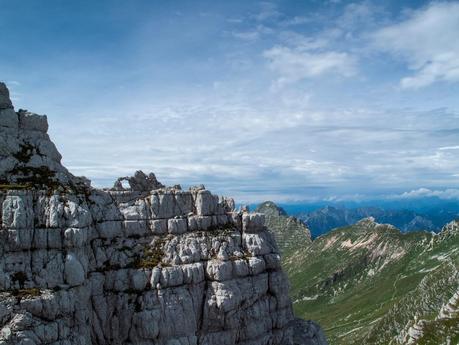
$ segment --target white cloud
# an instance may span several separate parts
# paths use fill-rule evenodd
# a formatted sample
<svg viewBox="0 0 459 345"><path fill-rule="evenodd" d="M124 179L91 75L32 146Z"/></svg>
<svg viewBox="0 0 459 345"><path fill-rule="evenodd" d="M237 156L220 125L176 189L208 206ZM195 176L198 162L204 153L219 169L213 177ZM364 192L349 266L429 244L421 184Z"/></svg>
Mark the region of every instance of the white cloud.
<svg viewBox="0 0 459 345"><path fill-rule="evenodd" d="M315 28L311 30L295 30L291 28L278 31L277 43L263 52L263 56L267 59L269 68L277 74L276 86L280 87L306 79L322 77L326 74L343 77L350 77L357 74L357 56L362 44L361 36L364 31L373 30L380 18L384 16L384 12L379 7L366 2L352 3L344 7L343 12L331 19L319 13L313 13L306 17L296 17L285 19L279 23L280 27L286 27L290 24L302 24L307 23Z"/></svg>
<svg viewBox="0 0 459 345"><path fill-rule="evenodd" d="M372 35L376 47L382 51L386 51L407 62L408 68L414 72L411 76L404 77L401 81L402 88L419 88L427 86L438 81L459 82L459 2L434 2L424 9L412 12L406 20L379 30Z"/></svg>
<svg viewBox="0 0 459 345"><path fill-rule="evenodd" d="M334 73L342 76L349 77L356 74L356 61L349 53L332 51L311 53L283 46L276 46L266 51L262 54L268 60L269 68L279 75L277 82L279 86L299 81L304 79L317 77L327 73Z"/></svg>
<svg viewBox="0 0 459 345"><path fill-rule="evenodd" d="M312 37L303 35L299 33L292 31L284 31L279 34L281 40L288 46L293 47L300 51L308 51L326 48L330 42L329 38L325 35L316 36Z"/></svg>
<svg viewBox="0 0 459 345"><path fill-rule="evenodd" d="M345 109L323 110L314 108L306 97L301 102L300 95L286 90L262 98L262 104L233 92L233 87L222 82L218 92L200 92L167 100L146 100L142 103L129 104L108 114L100 107L83 116L76 114L80 126L68 126L68 119L61 119L50 112L51 135L64 155L64 161L74 173L88 176L100 185L108 185L118 176L128 175L137 170L154 171L162 182L171 185L177 183L190 184L203 183L216 192L233 196L240 201L259 201L272 196L279 200L286 198L301 200L313 196L319 198L325 195L345 193L360 193L377 188L403 186L407 189L414 189L421 185L435 189L447 185L457 188L457 178L451 175L459 170L459 150L438 150L451 144L452 137L441 134L442 130L450 128L456 114L444 112L435 116L422 116L423 121L413 121L420 116L401 110L376 112L369 109ZM305 191L305 186L323 186L327 191Z"/></svg>
<svg viewBox="0 0 459 345"><path fill-rule="evenodd" d="M459 199L459 189L432 190L427 188L421 188L407 192L392 197L398 199L414 199L428 197L437 197L441 199L448 200Z"/></svg>
<svg viewBox="0 0 459 345"><path fill-rule="evenodd" d="M23 106L49 115L51 135L63 154L65 163L77 174L87 175L100 185L109 185L115 177L129 174L139 169L154 171L160 180L169 185L203 183L215 192L231 195L242 201L285 198L301 200L332 195L355 195L415 189L422 185L434 191L447 187L459 189L459 162L457 101L447 95L422 97L400 100L398 92L383 86L397 65L383 70L378 56L371 62L366 54L373 53L362 36L377 29L387 18L369 2L336 6L336 11L296 13L287 27L290 16L278 12L273 5L265 4L259 16L253 17L259 7L230 14L235 20L205 23L205 18L191 26L172 25L178 32L154 43L153 28L132 33L135 42L116 50L129 53L127 58L113 53L96 59L92 50L87 58L74 57L75 69L65 63L43 62L43 73L37 74L26 68L17 68L20 73L6 79L28 80L21 87L12 86L25 95ZM382 34L383 30L378 31L384 49L408 61L416 76L423 68L422 61L435 54L431 52L416 65L415 56L422 56L424 42L407 42L391 35L395 43ZM334 83L332 79L355 76L357 68L368 75L366 80L349 78L342 83ZM433 6L411 14L405 22L411 22ZM450 46L456 47L458 42L449 35ZM186 36L187 44L179 44L181 36ZM27 65L36 66L35 56ZM279 88L269 89L272 80ZM440 42L444 37L437 32Z"/></svg>
<svg viewBox="0 0 459 345"><path fill-rule="evenodd" d="M442 151L449 150L459 150L459 145L455 146L449 146L441 147L438 149Z"/></svg>

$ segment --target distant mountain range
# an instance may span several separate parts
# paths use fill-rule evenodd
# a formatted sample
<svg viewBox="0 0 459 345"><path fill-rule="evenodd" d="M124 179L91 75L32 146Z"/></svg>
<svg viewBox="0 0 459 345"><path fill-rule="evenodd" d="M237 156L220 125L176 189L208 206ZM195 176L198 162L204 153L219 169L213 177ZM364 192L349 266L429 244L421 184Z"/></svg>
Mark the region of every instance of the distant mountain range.
<svg viewBox="0 0 459 345"><path fill-rule="evenodd" d="M295 215L299 219L305 222L308 226L311 232L313 238L322 235L335 228L346 226L353 224L364 218L373 217L377 223L392 224L403 232L407 232L420 230L433 231L439 231L443 225L459 217L458 213L452 210L447 210L435 209L426 214L422 214L411 210L403 209L384 209L380 207L366 207L350 208L342 207L326 206L322 208L307 212L301 212Z"/></svg>
<svg viewBox="0 0 459 345"><path fill-rule="evenodd" d="M260 205L256 210L267 214L267 225L278 240L283 257L283 267L289 277L296 316L317 320L322 326L331 345L381 345L391 344L446 345L459 344L459 220L448 223L440 232L414 231L404 233L392 225L378 223L371 217L359 221L353 225L335 229L311 241L309 233L301 221L287 215L284 210L270 201Z"/></svg>

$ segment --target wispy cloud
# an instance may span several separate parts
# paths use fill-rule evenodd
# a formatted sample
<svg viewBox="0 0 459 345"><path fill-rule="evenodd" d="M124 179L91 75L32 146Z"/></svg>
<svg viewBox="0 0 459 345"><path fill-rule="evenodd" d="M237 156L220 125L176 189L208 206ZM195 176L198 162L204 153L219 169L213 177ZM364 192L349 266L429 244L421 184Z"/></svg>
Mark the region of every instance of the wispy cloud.
<svg viewBox="0 0 459 345"><path fill-rule="evenodd" d="M405 20L383 28L375 32L372 36L376 47L406 61L413 74L402 79L400 84L404 88L421 88L438 81L459 82L459 42L457 38L459 30L459 2L433 2L423 9L412 11Z"/></svg>
<svg viewBox="0 0 459 345"><path fill-rule="evenodd" d="M127 175L138 169L154 171L165 184L205 184L217 192L235 196L241 201L322 199L332 196L335 200L418 189L422 186L433 191L458 188L459 84L454 82L454 63L457 59L456 3L433 3L409 10L398 2L390 7L375 1L351 2L305 2L300 6L293 0L271 3L236 1L229 3L214 2L177 9L176 5L161 6L152 1L100 3L96 13L83 2L74 5L78 12L64 2L51 20L44 20L50 9L46 4L37 13L19 2L8 4L12 13L22 13L29 25L18 30L14 16L4 16L5 44L10 53L0 55L1 74L7 80L20 80L20 84L10 82L17 106L48 114L51 136L63 154L65 163L75 174L88 176L99 186L109 185L116 177ZM420 87L424 73L430 75L429 88L421 88L415 93L397 86ZM23 54L23 46L30 46L35 54ZM447 89L435 81L451 81Z"/></svg>
<svg viewBox="0 0 459 345"><path fill-rule="evenodd" d="M327 73L332 73L346 77L352 76L356 74L356 63L355 58L344 52L339 52L331 51L314 53L296 50L288 47L276 46L264 52L263 56L268 60L269 68L277 74L278 74L277 85L281 86L308 78L315 78Z"/></svg>
<svg viewBox="0 0 459 345"><path fill-rule="evenodd" d="M442 151L449 150L459 150L459 145L455 145L457 146L449 146L441 147L438 149Z"/></svg>
<svg viewBox="0 0 459 345"><path fill-rule="evenodd" d="M264 21L272 19L276 19L284 15L279 11L275 3L264 1L260 3L260 10L258 13L254 15L254 18L259 21Z"/></svg>
<svg viewBox="0 0 459 345"><path fill-rule="evenodd" d="M408 191L410 192L405 192L399 195L392 196L392 198L397 199L397 198L402 199L415 199L429 197L436 197L440 199L449 200L459 200L459 189L432 190L427 188L419 188L419 189Z"/></svg>

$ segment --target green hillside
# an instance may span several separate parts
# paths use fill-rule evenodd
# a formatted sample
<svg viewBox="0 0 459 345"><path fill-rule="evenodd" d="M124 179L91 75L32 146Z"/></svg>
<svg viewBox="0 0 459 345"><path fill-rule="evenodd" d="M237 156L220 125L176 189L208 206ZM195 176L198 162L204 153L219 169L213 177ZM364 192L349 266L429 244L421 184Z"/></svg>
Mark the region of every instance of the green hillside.
<svg viewBox="0 0 459 345"><path fill-rule="evenodd" d="M454 222L445 227L440 234L421 232L403 234L393 226L376 224L373 219L365 219L352 226L337 229L284 256L284 266L290 278L295 311L298 316L317 321L324 329L331 345L370 344L459 344L459 319L458 315L459 293L459 236L458 223Z"/></svg>
<svg viewBox="0 0 459 345"><path fill-rule="evenodd" d="M301 221L294 217L288 216L286 212L275 204L272 202L268 201L261 204L256 208L256 212L264 213L266 218L266 224L269 230L273 233L280 250L284 257L290 256L295 251L302 248L309 247L312 241L310 232L306 225Z"/></svg>

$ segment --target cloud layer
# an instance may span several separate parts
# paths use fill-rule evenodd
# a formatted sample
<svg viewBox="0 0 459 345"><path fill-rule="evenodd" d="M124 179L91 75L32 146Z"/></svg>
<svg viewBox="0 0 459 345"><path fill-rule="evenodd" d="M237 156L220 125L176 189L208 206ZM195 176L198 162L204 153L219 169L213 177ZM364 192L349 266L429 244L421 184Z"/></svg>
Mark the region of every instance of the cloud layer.
<svg viewBox="0 0 459 345"><path fill-rule="evenodd" d="M459 2L434 2L421 9L410 12L405 20L383 28L372 34L376 47L406 61L413 75L404 77L401 81L401 86L405 88L421 88L438 81L455 82L459 81L459 42L457 38L459 31Z"/></svg>
<svg viewBox="0 0 459 345"><path fill-rule="evenodd" d="M64 155L64 163L76 174L89 176L97 186L109 186L116 177L128 175L138 169L152 170L164 183L190 185L202 182L217 192L234 196L245 202L273 199L279 201L317 199L365 198L372 195L401 195L408 190L445 197L459 187L459 80L457 75L459 18L458 2L439 2L385 7L379 2L331 2L299 4L295 1L254 3L239 1L215 4L198 1L192 7L183 1L180 6L140 1L136 5L101 1L94 7L83 4L31 8L23 4L5 4L2 10L5 20L0 26L5 34L5 53L0 55L0 74L9 83L16 106L48 114L53 138ZM21 12L27 27L12 19L17 12ZM24 46L29 46L33 54L24 54Z"/></svg>
<svg viewBox="0 0 459 345"><path fill-rule="evenodd" d="M286 84L295 82L310 78L316 78L328 73L332 73L344 76L349 77L355 74L355 61L350 55L344 52L338 52L332 51L316 53L292 49L288 47L276 46L264 52L264 56L269 60L269 68L280 75L277 81L280 86Z"/></svg>
<svg viewBox="0 0 459 345"><path fill-rule="evenodd" d="M413 199L429 197L436 197L440 199L447 200L459 200L459 189L432 190L427 188L421 188L407 192L402 193L402 194L395 197L401 199Z"/></svg>

